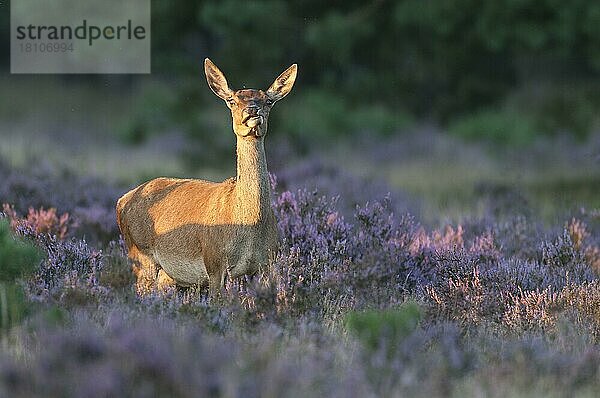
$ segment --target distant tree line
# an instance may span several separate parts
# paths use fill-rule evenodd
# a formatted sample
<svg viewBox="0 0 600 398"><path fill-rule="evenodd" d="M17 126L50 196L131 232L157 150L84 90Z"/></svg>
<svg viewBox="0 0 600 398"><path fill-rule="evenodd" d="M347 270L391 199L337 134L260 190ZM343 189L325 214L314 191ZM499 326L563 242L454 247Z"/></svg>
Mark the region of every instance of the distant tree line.
<svg viewBox="0 0 600 398"><path fill-rule="evenodd" d="M530 82L567 82L596 81L600 75L600 3L587 0L509 0L505 1L485 0L406 0L400 1L370 0L318 1L234 0L183 1L153 0L153 31L154 71L172 73L175 67L186 72L199 73L201 62L200 56L208 55L232 75L245 77L250 81L266 82L275 72L293 61L300 64L302 85L340 92L356 104L378 102L407 109L414 114L441 120L501 101L511 90Z"/></svg>

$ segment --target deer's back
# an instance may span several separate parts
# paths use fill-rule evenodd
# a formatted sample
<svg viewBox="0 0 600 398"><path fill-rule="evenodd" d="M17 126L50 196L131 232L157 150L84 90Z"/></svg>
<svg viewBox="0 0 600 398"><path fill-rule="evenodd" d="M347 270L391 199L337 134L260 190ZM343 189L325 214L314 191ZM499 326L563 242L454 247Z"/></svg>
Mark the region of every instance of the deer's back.
<svg viewBox="0 0 600 398"><path fill-rule="evenodd" d="M151 250L159 237L173 236L177 238L184 230L189 235L189 231L199 231L209 227L230 224L232 219L231 210L231 197L235 183L229 180L222 183L217 183L200 180L188 179L158 178L147 182L128 192L117 201L117 221L128 246L134 244L143 251Z"/></svg>

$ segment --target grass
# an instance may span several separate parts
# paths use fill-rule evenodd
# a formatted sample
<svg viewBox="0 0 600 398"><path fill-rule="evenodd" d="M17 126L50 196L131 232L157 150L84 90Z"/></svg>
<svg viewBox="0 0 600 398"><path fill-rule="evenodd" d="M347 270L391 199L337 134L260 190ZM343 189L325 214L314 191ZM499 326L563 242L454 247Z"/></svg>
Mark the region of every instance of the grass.
<svg viewBox="0 0 600 398"><path fill-rule="evenodd" d="M526 199L534 204L542 220L548 223L556 221L558 215L563 216L565 208L571 210L581 208L595 209L600 207L600 172L577 171L567 174L560 172L554 174L545 170L531 172L525 176L518 171L508 171L500 175L489 169L481 168L471 168L463 164L432 164L425 161L412 164L392 166L386 174L392 186L399 189L403 189L419 198L422 202L424 219L430 223L441 218L456 222L466 218L481 216L483 210L479 202L480 196L475 192L479 183L510 187L523 193Z"/></svg>
<svg viewBox="0 0 600 398"><path fill-rule="evenodd" d="M567 176L562 176L540 177L532 179L525 184L525 189L534 199L539 204L541 217L546 220L551 219L560 209L571 208L575 208L600 209L600 172L595 172L588 170L589 173L584 173Z"/></svg>
<svg viewBox="0 0 600 398"><path fill-rule="evenodd" d="M450 221L456 221L468 216L477 215L478 210L476 198L473 191L475 184L482 180L494 182L500 182L500 178L481 168L470 168L466 165L449 163L437 164L425 161L418 161L414 163L391 166L386 173L388 179L393 187L405 190L420 199L423 207L423 216L427 222L433 222L441 218Z"/></svg>
<svg viewBox="0 0 600 398"><path fill-rule="evenodd" d="M580 158L572 161L564 154L557 154L553 161L548 161L538 154L539 164L531 164L531 159L490 151L484 146L475 149L468 145L464 151L456 148L457 143L452 143L450 148L441 150L435 149L428 153L420 153L416 156L386 161L382 164L376 164L377 172L372 171L373 166L363 162L353 169L363 173L365 169L370 171L365 174L383 175L394 188L408 192L419 200L422 206L422 218L430 224L441 220L457 222L469 218L482 216L485 210L482 195L481 188L503 187L522 195L530 204L545 223L552 223L564 216L565 212L582 208L593 209L600 207L600 169L597 163L589 158ZM547 154L550 159L555 154ZM527 153L526 147L522 152Z"/></svg>

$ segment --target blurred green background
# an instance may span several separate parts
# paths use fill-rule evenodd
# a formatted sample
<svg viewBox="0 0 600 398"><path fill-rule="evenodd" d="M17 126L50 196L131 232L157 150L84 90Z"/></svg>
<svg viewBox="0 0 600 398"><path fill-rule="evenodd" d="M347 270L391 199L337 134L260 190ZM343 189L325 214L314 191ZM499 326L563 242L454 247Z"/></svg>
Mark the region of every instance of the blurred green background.
<svg viewBox="0 0 600 398"><path fill-rule="evenodd" d="M258 0L178 1L152 0L152 74L147 76L69 75L57 76L9 75L9 4L1 1L0 46L6 56L2 63L0 117L2 121L2 156L19 165L37 157L62 166L131 183L159 174L174 175L193 174L217 178L233 173L232 156L234 141L227 110L206 86L201 61L208 56L222 69L233 87L267 88L274 78L293 62L299 63L299 76L293 93L271 114L270 128L271 152L302 154L335 144L343 162L354 149L354 137L368 137L369 141L401 139L409 147L416 136L427 136L430 151L412 151L383 165L370 166L369 160L353 162L361 165L355 172L388 176L392 185L435 201L431 208L444 208L443 216L462 212L451 207L471 207L467 199L476 184L491 180L496 184L521 184L535 199L547 195L550 202L574 185L573 191L583 192L584 201L567 200L573 205L598 206L598 134L600 122L600 3L596 1L521 0L387 1L292 1ZM575 148L565 156L563 148Z"/></svg>

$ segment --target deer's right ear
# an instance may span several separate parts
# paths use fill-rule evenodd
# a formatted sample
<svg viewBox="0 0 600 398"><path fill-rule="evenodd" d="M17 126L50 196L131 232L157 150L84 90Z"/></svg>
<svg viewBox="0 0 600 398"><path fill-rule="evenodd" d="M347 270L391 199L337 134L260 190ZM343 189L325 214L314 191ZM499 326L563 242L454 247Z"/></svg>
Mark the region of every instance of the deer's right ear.
<svg viewBox="0 0 600 398"><path fill-rule="evenodd" d="M204 66L205 72L208 84L211 89L217 96L226 101L234 92L229 88L225 77L221 71L218 68L210 59L206 58L204 62Z"/></svg>

